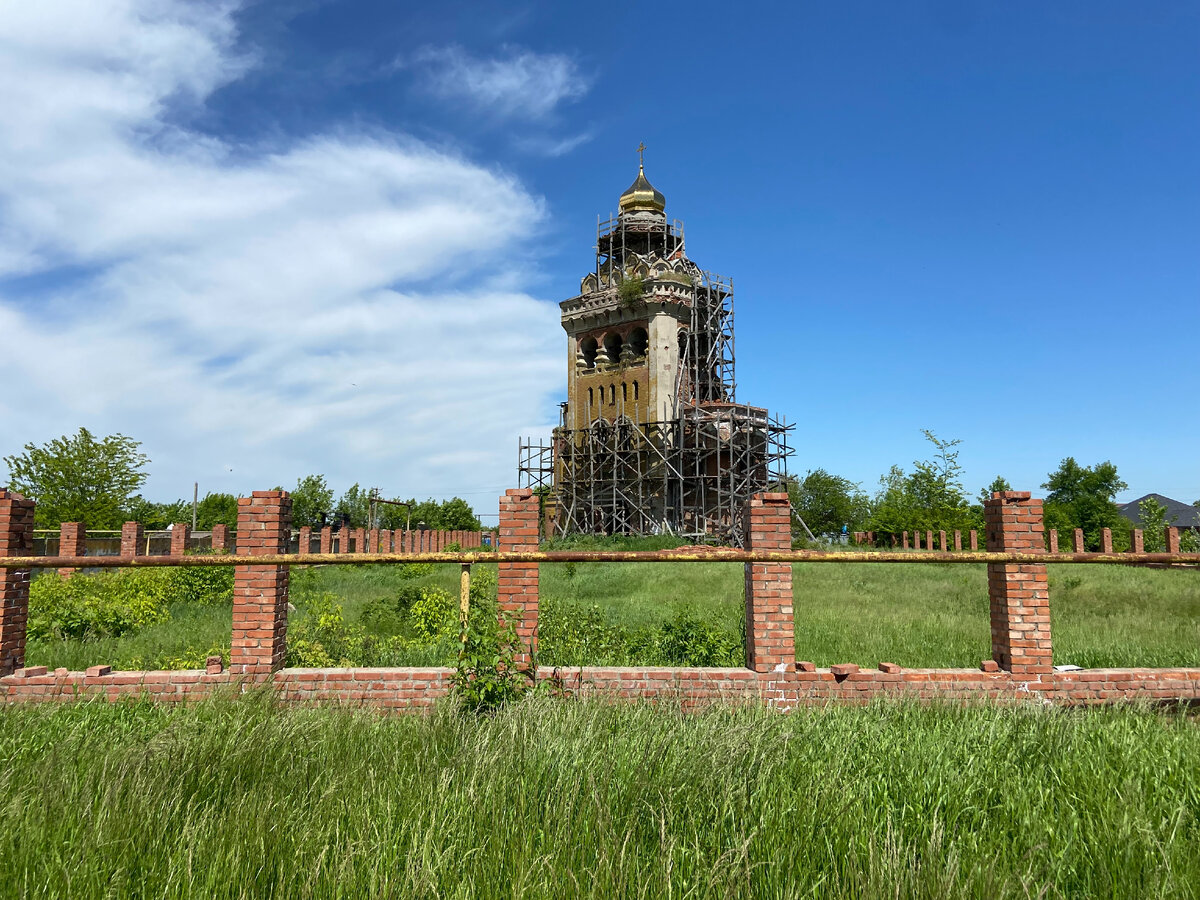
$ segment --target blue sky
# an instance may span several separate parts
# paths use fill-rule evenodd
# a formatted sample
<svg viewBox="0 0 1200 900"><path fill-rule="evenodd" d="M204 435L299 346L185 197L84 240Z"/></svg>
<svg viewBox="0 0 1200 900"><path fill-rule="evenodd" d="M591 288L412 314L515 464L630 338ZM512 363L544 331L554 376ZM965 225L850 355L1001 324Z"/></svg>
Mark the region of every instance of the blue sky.
<svg viewBox="0 0 1200 900"><path fill-rule="evenodd" d="M513 484L517 436L547 431L565 386L564 343L556 311L590 266L596 214L608 214L636 172L636 145L645 141L647 173L687 228L690 255L736 283L738 396L796 421L794 470L822 467L872 488L888 466L928 455L921 428L958 439L971 493L999 474L1034 492L1062 457L1114 461L1130 487L1123 500L1154 490L1188 502L1200 498L1197 353L1200 292L1200 8L1185 3L795 4L611 4L600 17L588 5L355 2L184 3L179 0L0 3L0 330L18 389L0 395L0 456L82 426L139 437L153 460L149 495L166 500L200 489L245 492L322 471L339 491L354 480L403 495L460 495L493 512L495 493Z"/></svg>

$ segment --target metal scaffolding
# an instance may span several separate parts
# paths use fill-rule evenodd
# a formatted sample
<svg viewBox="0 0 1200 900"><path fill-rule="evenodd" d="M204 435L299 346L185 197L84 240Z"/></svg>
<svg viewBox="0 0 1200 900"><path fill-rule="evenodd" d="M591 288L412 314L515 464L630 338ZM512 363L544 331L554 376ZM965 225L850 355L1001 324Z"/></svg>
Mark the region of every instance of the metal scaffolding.
<svg viewBox="0 0 1200 900"><path fill-rule="evenodd" d="M621 302L618 289L626 279L639 279L649 300L668 300L678 308L678 357L671 407L636 420L619 400L615 412L600 416L583 394L574 401L584 405L571 420L563 403L560 424L549 443L524 440L519 443L519 484L547 492L547 525L554 533L649 534L671 533L696 541L745 547L745 508L753 493L780 488L787 480L788 434L795 428L761 408L736 402L732 282L700 268L686 256L682 224L662 217L621 215L597 222L596 267L584 281L580 296L564 303L564 327L572 310L615 310Z"/></svg>

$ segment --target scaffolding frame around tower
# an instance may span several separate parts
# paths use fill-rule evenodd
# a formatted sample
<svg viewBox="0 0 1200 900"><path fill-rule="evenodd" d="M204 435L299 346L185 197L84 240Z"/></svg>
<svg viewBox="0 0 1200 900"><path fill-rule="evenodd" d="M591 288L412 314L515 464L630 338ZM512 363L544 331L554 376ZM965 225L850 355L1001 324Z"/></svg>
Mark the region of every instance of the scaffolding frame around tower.
<svg viewBox="0 0 1200 900"><path fill-rule="evenodd" d="M667 297L688 307L688 319L681 321L673 407L639 422L627 416L622 402L611 419L600 416L581 397L584 427L571 427L564 403L562 416L550 442L519 441L518 482L547 494L546 534L672 534L692 540L744 547L747 533L746 508L753 493L785 487L788 479L789 435L795 427L761 408L736 402L733 282L699 267L686 256L682 222L660 218L619 215L597 221L595 282L580 295L589 302L614 303L623 279L645 279L646 297ZM652 259L673 264L668 278L650 266Z"/></svg>

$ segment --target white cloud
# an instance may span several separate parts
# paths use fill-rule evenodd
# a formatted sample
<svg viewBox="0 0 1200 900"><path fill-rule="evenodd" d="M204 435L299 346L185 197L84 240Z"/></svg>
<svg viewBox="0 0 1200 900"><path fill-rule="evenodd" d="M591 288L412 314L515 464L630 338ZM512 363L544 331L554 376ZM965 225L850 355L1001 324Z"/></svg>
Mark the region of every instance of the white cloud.
<svg viewBox="0 0 1200 900"><path fill-rule="evenodd" d="M247 490L292 483L302 474L321 471L341 487L355 480L405 494L485 491L470 499L494 509L492 489L513 484L516 434L539 423L546 399L558 392L562 364L556 309L519 290L522 260L508 261L544 215L540 202L511 179L402 136L319 134L259 156L173 124L171 113L239 77L251 62L234 54L232 8L171 0L86 0L27 4L0 2L0 333L7 390L0 394L0 456L86 425L100 432L121 431L144 441L153 462L149 492L163 498L183 496L195 478L204 490Z"/></svg>
<svg viewBox="0 0 1200 900"><path fill-rule="evenodd" d="M481 59L468 54L459 46L427 48L414 57L421 74L423 89L443 99L460 101L485 114L502 118L540 119L548 115L562 102L578 99L586 93L589 86L572 59L560 54L540 54L527 51L511 52L504 58Z"/></svg>

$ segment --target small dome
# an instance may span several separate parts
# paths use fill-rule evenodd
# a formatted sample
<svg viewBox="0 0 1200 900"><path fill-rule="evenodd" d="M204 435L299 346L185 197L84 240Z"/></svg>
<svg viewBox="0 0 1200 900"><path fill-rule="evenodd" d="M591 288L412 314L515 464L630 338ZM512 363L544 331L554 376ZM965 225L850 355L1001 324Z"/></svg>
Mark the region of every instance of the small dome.
<svg viewBox="0 0 1200 900"><path fill-rule="evenodd" d="M633 184L619 197L619 209L622 213L627 212L647 211L663 213L665 209L665 196L653 187L644 175L644 168L639 164L639 173Z"/></svg>

